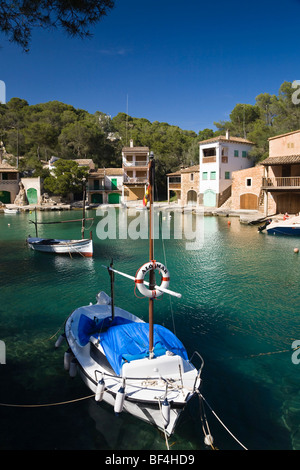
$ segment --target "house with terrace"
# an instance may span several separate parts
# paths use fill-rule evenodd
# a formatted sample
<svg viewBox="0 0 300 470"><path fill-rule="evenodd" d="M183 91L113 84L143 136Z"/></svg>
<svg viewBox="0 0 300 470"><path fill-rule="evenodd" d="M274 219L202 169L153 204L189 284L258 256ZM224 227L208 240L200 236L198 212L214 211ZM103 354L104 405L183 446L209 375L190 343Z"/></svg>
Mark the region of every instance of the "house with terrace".
<svg viewBox="0 0 300 470"><path fill-rule="evenodd" d="M287 212L292 214L300 212L300 130L295 131L269 138L269 157L264 160L254 167L246 170L233 172L232 199L231 209L235 210L243 209L252 210L260 210L265 216L278 213L278 214Z"/></svg>
<svg viewBox="0 0 300 470"><path fill-rule="evenodd" d="M231 196L232 174L235 171L245 169L253 166L253 162L249 155L254 143L246 139L238 137L231 137L228 130L225 136L218 136L199 142L199 170L200 174L199 195L199 203L206 207L219 207Z"/></svg>
<svg viewBox="0 0 300 470"><path fill-rule="evenodd" d="M141 146L134 146L133 140L130 140L130 147L123 147L122 152L122 166L124 173L124 196L126 201L132 201L143 200L149 177L148 167L149 163L149 148Z"/></svg>

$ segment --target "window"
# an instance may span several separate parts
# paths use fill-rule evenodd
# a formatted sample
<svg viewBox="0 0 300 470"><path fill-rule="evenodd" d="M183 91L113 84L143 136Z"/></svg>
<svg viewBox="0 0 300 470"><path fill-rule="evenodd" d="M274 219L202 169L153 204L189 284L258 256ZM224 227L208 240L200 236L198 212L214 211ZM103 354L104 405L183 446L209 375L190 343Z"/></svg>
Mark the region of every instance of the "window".
<svg viewBox="0 0 300 470"><path fill-rule="evenodd" d="M242 151L242 157L246 158L247 156L247 151Z"/></svg>
<svg viewBox="0 0 300 470"><path fill-rule="evenodd" d="M210 174L210 180L216 180L216 171L211 171Z"/></svg>
<svg viewBox="0 0 300 470"><path fill-rule="evenodd" d="M207 172L203 172L202 175L202 180L207 180L208 178L208 173Z"/></svg>
<svg viewBox="0 0 300 470"><path fill-rule="evenodd" d="M225 179L228 179L226 180L230 179L230 173L231 172L227 171L225 173Z"/></svg>
<svg viewBox="0 0 300 470"><path fill-rule="evenodd" d="M194 175L192 172L190 175L190 181L193 182L194 180Z"/></svg>
<svg viewBox="0 0 300 470"><path fill-rule="evenodd" d="M237 157L239 156L239 151L238 150L234 150L234 156Z"/></svg>
<svg viewBox="0 0 300 470"><path fill-rule="evenodd" d="M252 178L246 178L246 185L247 187L251 187L252 185Z"/></svg>
<svg viewBox="0 0 300 470"><path fill-rule="evenodd" d="M210 147L212 148L203 149L203 157L217 156L216 155L216 147Z"/></svg>

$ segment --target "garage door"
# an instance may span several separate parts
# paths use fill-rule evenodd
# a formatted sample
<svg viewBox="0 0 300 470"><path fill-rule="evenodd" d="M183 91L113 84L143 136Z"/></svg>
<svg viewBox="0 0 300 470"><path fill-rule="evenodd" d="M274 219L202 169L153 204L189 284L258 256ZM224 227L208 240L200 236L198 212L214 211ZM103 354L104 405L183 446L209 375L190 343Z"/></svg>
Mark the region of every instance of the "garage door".
<svg viewBox="0 0 300 470"><path fill-rule="evenodd" d="M108 195L108 203L114 204L118 204L120 201L120 194L116 193L112 193Z"/></svg>
<svg viewBox="0 0 300 470"><path fill-rule="evenodd" d="M247 193L240 196L240 209L253 210L258 210L258 196L254 194L250 193Z"/></svg>
<svg viewBox="0 0 300 470"><path fill-rule="evenodd" d="M34 188L28 188L27 193L27 197L29 205L30 204L37 204L38 200L37 194L37 190Z"/></svg>
<svg viewBox="0 0 300 470"><path fill-rule="evenodd" d="M216 205L216 195L215 191L211 190L208 190L204 192L203 199L203 203L205 207L215 207Z"/></svg>
<svg viewBox="0 0 300 470"><path fill-rule="evenodd" d="M102 194L99 194L95 193L91 195L91 202L93 203L97 203L102 204L103 202L103 198Z"/></svg>
<svg viewBox="0 0 300 470"><path fill-rule="evenodd" d="M10 192L6 191L0 191L0 201L4 204L6 204L11 203L11 197Z"/></svg>

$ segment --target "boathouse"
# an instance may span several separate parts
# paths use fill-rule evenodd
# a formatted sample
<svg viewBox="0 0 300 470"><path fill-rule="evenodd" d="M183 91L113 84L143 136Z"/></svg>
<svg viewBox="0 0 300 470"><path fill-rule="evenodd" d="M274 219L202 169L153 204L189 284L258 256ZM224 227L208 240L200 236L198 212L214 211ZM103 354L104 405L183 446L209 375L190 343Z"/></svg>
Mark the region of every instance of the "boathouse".
<svg viewBox="0 0 300 470"><path fill-rule="evenodd" d="M232 197L231 209L235 210L242 209L258 210L267 215L287 212L292 214L300 212L300 130L295 131L269 138L269 156L253 169L249 169L244 171L236 171L233 176Z"/></svg>
<svg viewBox="0 0 300 470"><path fill-rule="evenodd" d="M123 179L123 173L124 173L122 168L104 168L96 170L90 170L88 175L87 192L87 199L88 203L96 204L117 204L123 201L124 194Z"/></svg>
<svg viewBox="0 0 300 470"><path fill-rule="evenodd" d="M170 202L170 198L172 197L173 193L176 194L178 204L185 206L186 205L199 205L199 165L192 165L194 166L187 167L172 173L167 174L167 182L168 202Z"/></svg>

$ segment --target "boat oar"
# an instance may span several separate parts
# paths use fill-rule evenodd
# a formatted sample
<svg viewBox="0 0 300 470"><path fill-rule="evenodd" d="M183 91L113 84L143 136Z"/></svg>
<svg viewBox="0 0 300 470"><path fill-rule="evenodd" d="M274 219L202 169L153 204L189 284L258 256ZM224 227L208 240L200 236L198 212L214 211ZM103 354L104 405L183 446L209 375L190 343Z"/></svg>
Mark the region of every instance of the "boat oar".
<svg viewBox="0 0 300 470"><path fill-rule="evenodd" d="M154 288L155 290L159 290L164 293L177 297L177 298L181 298L182 296L181 294L159 286L155 285ZM121 272L114 269L110 267L105 267L107 266L102 265L103 268L110 270L125 277L134 281L135 281L135 277ZM149 282L145 281L144 280L144 284L148 286L149 286Z"/></svg>

